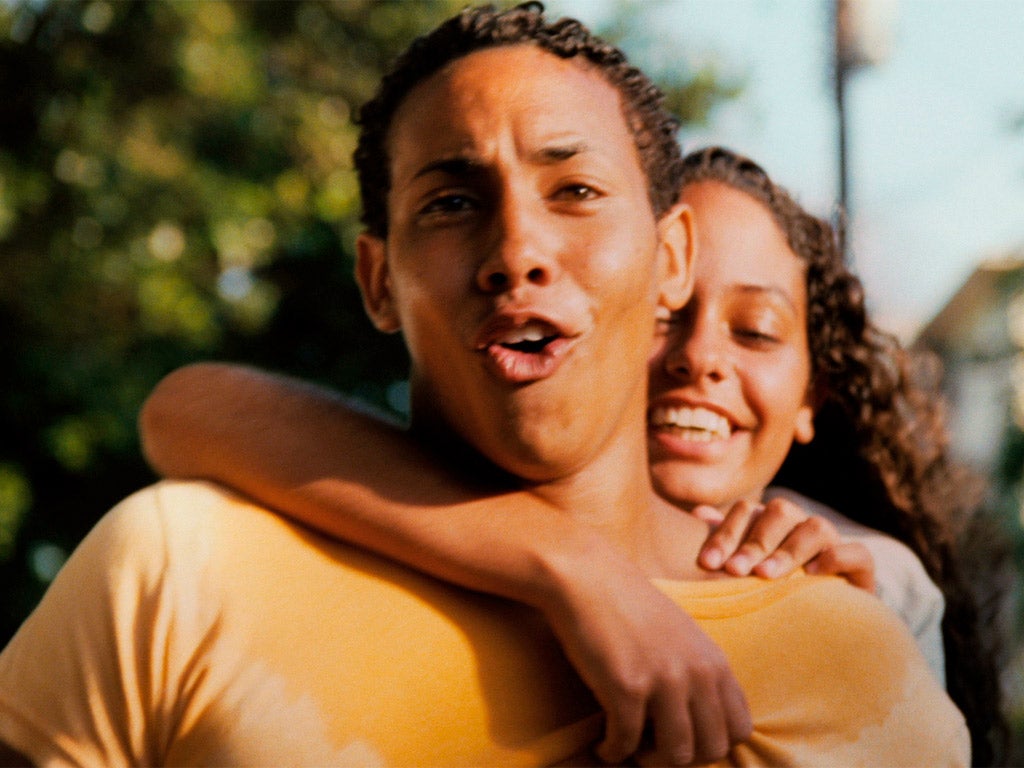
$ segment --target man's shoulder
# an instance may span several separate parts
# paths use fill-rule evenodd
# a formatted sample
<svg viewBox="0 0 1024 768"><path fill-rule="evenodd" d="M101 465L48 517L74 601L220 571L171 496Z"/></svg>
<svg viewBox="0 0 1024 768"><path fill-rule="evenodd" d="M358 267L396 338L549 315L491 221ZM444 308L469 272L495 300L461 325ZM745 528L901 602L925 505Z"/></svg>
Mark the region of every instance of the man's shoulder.
<svg viewBox="0 0 1024 768"><path fill-rule="evenodd" d="M224 487L212 482L201 480L162 480L132 493L111 510L112 514L126 515L139 514L146 510L164 510L174 508L183 508L201 510L209 510L231 505L241 502L241 497Z"/></svg>
<svg viewBox="0 0 1024 768"><path fill-rule="evenodd" d="M879 604L876 597L836 576L814 576L799 571L780 579L769 580L753 576L724 578L696 581L655 580L656 584L697 619L729 619L794 611L803 614L809 610L814 614L835 615L837 606L854 609Z"/></svg>
<svg viewBox="0 0 1024 768"><path fill-rule="evenodd" d="M766 497L783 497L797 503L810 513L819 515L831 521L844 539L861 543L868 549L875 561L876 571L876 580L891 590L912 593L914 599L942 603L942 594L928 575L921 561L909 546L889 535L855 521L830 507L786 488L773 487L766 493Z"/></svg>
<svg viewBox="0 0 1024 768"><path fill-rule="evenodd" d="M211 482L199 480L162 480L135 492L125 498L111 509L104 518L112 526L129 530L147 526L157 522L163 527L194 523L197 518L229 514L240 506L256 506L227 488Z"/></svg>
<svg viewBox="0 0 1024 768"><path fill-rule="evenodd" d="M101 554L108 560L122 557L129 560L147 553L151 556L168 548L189 547L203 539L213 526L245 525L237 521L257 516L250 513L240 514L243 507L260 510L236 494L216 484L204 481L164 480L143 488L124 498L101 517L79 548Z"/></svg>

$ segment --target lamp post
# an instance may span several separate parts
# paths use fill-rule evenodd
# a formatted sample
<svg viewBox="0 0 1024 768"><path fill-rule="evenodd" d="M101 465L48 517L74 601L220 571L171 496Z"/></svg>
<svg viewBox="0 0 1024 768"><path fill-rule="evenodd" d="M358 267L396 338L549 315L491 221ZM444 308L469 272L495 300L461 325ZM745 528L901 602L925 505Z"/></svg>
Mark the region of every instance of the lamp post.
<svg viewBox="0 0 1024 768"><path fill-rule="evenodd" d="M833 32L834 36L833 79L837 124L837 144L838 180L837 199L841 215L845 216L848 211L848 177L846 95L847 79L852 67L850 57L850 39L849 0L833 0ZM844 227L840 227L840 238L844 235Z"/></svg>
<svg viewBox="0 0 1024 768"><path fill-rule="evenodd" d="M842 219L839 229L840 245L846 251L846 223L850 221L851 201L848 162L848 142L847 89L849 77L855 70L880 64L888 57L891 46L891 32L895 15L896 0L831 0L833 36L833 81L837 120L838 185L837 197Z"/></svg>

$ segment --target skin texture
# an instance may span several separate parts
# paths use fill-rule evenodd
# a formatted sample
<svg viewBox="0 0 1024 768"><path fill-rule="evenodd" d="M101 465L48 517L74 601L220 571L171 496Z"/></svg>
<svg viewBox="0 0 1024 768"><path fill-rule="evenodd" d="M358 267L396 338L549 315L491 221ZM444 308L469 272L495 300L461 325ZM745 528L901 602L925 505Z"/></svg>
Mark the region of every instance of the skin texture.
<svg viewBox="0 0 1024 768"><path fill-rule="evenodd" d="M459 583L511 596L542 607L572 660L609 712L609 736L600 753L612 761L635 751L645 718L651 718L661 742L640 757L662 763L681 762L727 749L730 734L736 739L738 717L727 713L724 732L714 702L736 700L714 669L715 654L693 656L697 644L686 624L653 590L634 564L599 541L579 537L582 530L545 511L532 518L521 497L490 497L478 505L454 491L458 484L448 477L444 498L421 499L427 509L402 518L393 503L371 511L359 526L351 510L353 493L388 495L388 488L362 479L340 493L349 500L335 516L324 511L340 508L327 476L337 485L369 456L388 455L385 486L422 489L432 472L421 467L402 480L409 447L382 444L381 427L366 418L358 435L340 429L356 419L338 402L256 372L216 365L183 370L163 383L142 415L148 455L158 469L178 474L216 472L214 479L232 483L307 522ZM791 504L776 500L764 507L744 499L732 504L747 488L730 491L720 487L723 511L699 507L694 511L720 524L704 555L718 551L732 573L775 564L779 575L812 558L827 573L853 568L859 547L828 547L836 542L835 531ZM433 226L442 218L441 233L428 232L426 239L452 236L449 230L479 219L487 198L464 182L453 186L446 178L421 205ZM244 461L254 441L227 441L237 426L259 415L270 424L263 429L280 437L261 447L264 459L255 472ZM667 360L698 353L686 340L684 317L660 335L660 353L652 358L652 378ZM166 439L188 423L208 425L225 423L226 434L176 447ZM539 587L522 588L537 577L524 573L512 542L528 541L544 563ZM370 290L368 302L383 330L396 330L399 306L388 289L377 305ZM777 264L791 279L787 286L802 307L802 272L795 256L784 247L776 252ZM804 412L799 404L773 418L768 413L764 430L792 436L794 419ZM310 456L309 445L377 445L379 450L347 455L339 467L333 452L318 450ZM702 269L698 259L698 293L714 294L722 273L731 284L727 268ZM806 381L806 340L794 332L790 345ZM782 456L772 454L754 482L766 485ZM706 204L714 212L716 195L693 197L697 218ZM437 504L447 505L444 527L428 525ZM684 658L713 662L708 669L679 666ZM766 444L783 455L789 444L777 435ZM685 724L664 713L685 711L691 705L692 715ZM198 457L197 448L208 451L220 445L226 449L214 457ZM663 392L680 386L674 369ZM423 313L432 316L436 302L425 297ZM298 424L320 425L319 431L295 429ZM734 260L731 267L745 275L742 260ZM445 303L456 304L458 296L445 294ZM372 271L385 284L393 277ZM594 499L595 509L604 509L605 500ZM668 341L682 346L680 350L666 349ZM433 290L451 291L448 281ZM870 575L870 560L859 567ZM792 392L783 402L799 402ZM239 400L243 394L264 399ZM175 408L155 407L173 401Z"/></svg>
<svg viewBox="0 0 1024 768"><path fill-rule="evenodd" d="M451 472L407 433L354 410L330 391L242 366L206 363L185 367L164 378L147 402L140 419L145 454L155 470L169 477L203 477L235 488L305 524L462 586L511 598L537 608L556 632L571 662L605 710L607 737L597 752L611 763L636 753L646 724L660 743L645 742L639 760L661 765L707 762L747 737L742 693L730 686L727 664L691 619L650 582L649 576L610 538L527 491L481 494L480 487ZM681 560L693 557L689 542L676 551Z"/></svg>
<svg viewBox="0 0 1024 768"><path fill-rule="evenodd" d="M688 211L681 206L656 222L646 198L646 185L626 123L598 117L619 112L618 94L595 73L526 45L475 52L451 64L413 90L397 113L390 141L394 183L389 202L391 223L386 241L366 234L359 238L357 274L370 315L381 330L402 330L411 353L412 431L444 443L463 440L509 474L537 483L534 493L578 516L580 497L603 498L602 512L588 512L588 523L609 531L646 571L698 578L701 574L664 550L664 528L679 526L678 515L651 493L646 473L620 469L643 465L647 446L633 424L647 403L642 372L649 352L654 305L679 306L689 293ZM519 351L513 347L522 334L535 331L551 339L542 351ZM587 392L588 408L579 408L580 392ZM654 500L638 507L636 499Z"/></svg>
<svg viewBox="0 0 1024 768"><path fill-rule="evenodd" d="M241 461L252 441L233 446L204 462L197 458L195 442L185 451L147 439L147 450L155 466L182 474L216 466L215 479L234 484L316 526L391 555L455 582L508 595L542 608L576 666L609 713L608 737L600 753L612 761L634 752L646 718L654 721L657 743L640 757L662 763L687 762L695 755L705 757L726 750L730 739L742 738L742 704L715 669L715 653L694 653L700 642L677 611L662 603L633 563L597 541L580 537L581 529L568 526L554 534L550 510L532 519L521 503L509 510L500 497L487 499L480 510L459 517L451 510L444 527L425 530L393 517L394 503L364 519L363 525L372 522L372 534L353 522L349 509L334 517L323 512L337 507L322 478L343 476L351 467L317 467L331 452L308 456L307 445L380 445L380 438L365 434L301 435L297 446L287 443L296 436L295 424L338 424L343 408L336 403L310 401L292 388L253 372L207 367L193 384L225 382L218 391L187 398L190 404L222 403L214 412L191 421L201 424L219 414L231 428L256 414L276 414L279 426L266 428L286 442L275 441L279 454L254 475ZM403 315L429 319L434 326L414 332L428 350L419 363L450 366L468 344L444 338L449 327L460 328L459 309L474 306L452 290L452 284L474 282L481 295L498 300L525 284L521 293L548 287L551 275L571 272L583 252L570 248L561 273L536 257L559 246L537 246L519 205L511 209L512 222L524 233L503 244L500 256L483 261L473 254L488 250L474 241L490 216L508 233L505 215L493 213L493 183L481 183L508 172L500 170L449 179L448 165L439 182L428 183L425 197L414 197L409 227L416 237L408 244L402 224L394 226L394 249L371 237L362 240L360 270L369 310L382 330L398 330ZM714 519L721 523L704 556L718 552L732 573L775 564L779 574L813 557L833 572L852 565L846 549L825 547L836 540L835 533L793 505L778 501L762 507L745 499L729 507L744 492L722 489L724 508ZM593 192L576 183L539 197L541 218L593 205ZM537 580L535 573L523 573L514 556L506 560L509 543L526 537L541 554L543 587L522 587ZM802 305L800 262L786 249L777 250L778 265L790 269L788 289L798 297L792 303ZM395 446L376 451L392 457L386 469L390 486L422 487L423 469L403 483L395 474L401 450ZM451 382L449 391L463 391L480 376L495 376L493 361L485 360L480 371L467 361L465 379ZM675 331L660 334L662 355L653 357L652 373L679 354L696 354L693 349L666 356L666 341L686 346L686 340ZM426 261L413 257L420 252L442 261L444 279L435 283L415 273ZM151 437L188 422L187 411L177 407L162 429L144 429ZM782 456L772 456L755 482L766 484ZM806 380L806 343L790 342L796 354ZM767 431L786 433L786 418L766 418ZM608 501L594 497L592 508L576 518L594 521L593 510L604 510ZM466 510L474 503L453 494L440 502ZM262 389L268 401L245 403L238 395ZM669 553L673 569L688 560L683 546ZM288 462L298 456L305 475L288 474ZM569 281L568 293L587 294L583 280ZM142 424L146 428L161 412L147 405ZM705 670L680 664L684 657L711 664ZM789 407L789 436L802 406ZM789 447L777 436L766 444L783 453ZM176 379L163 383L165 397L185 405L185 397L165 395ZM709 269L699 273L713 290L716 271ZM444 530L462 533L443 543L437 539ZM696 208L716 199L697 196L692 201ZM485 266L475 271L459 266L460 260ZM496 376L503 385L509 375L499 366ZM680 384L675 370L665 392ZM600 306L599 294L590 293L590 306ZM304 486L306 495L279 491ZM402 247L410 254L408 266L400 260ZM455 319L435 318L441 312L455 312ZM217 440L202 440L205 451L218 444ZM616 243L621 233L615 231L604 242ZM563 502L569 497L556 493L547 498ZM692 711L684 722L673 713ZM417 288L403 294L395 285ZM433 159L422 163L435 174ZM180 463L190 457L194 464L187 468ZM647 568L658 573L656 564L648 561ZM424 549L442 554L424 557ZM675 511L677 520L692 519ZM828 560L816 557L823 548ZM409 141L415 153L421 145ZM520 204L529 209L529 197ZM784 402L798 401L792 394Z"/></svg>
<svg viewBox="0 0 1024 768"><path fill-rule="evenodd" d="M699 256L695 263L695 289L685 308L659 319L649 374L648 453L653 481L660 494L717 527L700 558L705 568L725 567L731 574L776 577L806 562L810 571L845 569L852 583L873 590L873 571L866 551L842 544L832 524L780 499L761 505L764 490L778 470L793 443L809 443L814 437L814 409L807 330L806 269L767 208L747 194L722 182L707 181L686 185L681 200L692 209ZM820 551L827 550L827 559L817 559Z"/></svg>

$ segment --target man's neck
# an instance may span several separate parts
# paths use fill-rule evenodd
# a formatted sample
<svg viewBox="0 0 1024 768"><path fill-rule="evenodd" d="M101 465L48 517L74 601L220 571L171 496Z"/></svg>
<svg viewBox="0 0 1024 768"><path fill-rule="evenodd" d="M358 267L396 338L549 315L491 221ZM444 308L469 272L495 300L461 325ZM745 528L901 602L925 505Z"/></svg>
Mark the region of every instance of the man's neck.
<svg viewBox="0 0 1024 768"><path fill-rule="evenodd" d="M594 452L590 461L542 482L526 480L497 465L452 431L443 420L426 418L422 408L410 424L410 434L464 483L484 495L519 490L532 494L553 508L598 531L607 539L623 549L627 555L652 577L687 579L701 579L708 575L696 565L696 556L707 535L707 525L657 496L652 486L648 469L646 437L641 430L623 430ZM636 424L643 423L638 415Z"/></svg>
<svg viewBox="0 0 1024 768"><path fill-rule="evenodd" d="M709 574L696 565L697 554L708 533L707 526L696 518L665 501L653 489L647 467L647 449L645 435L623 438L598 455L590 464L558 480L526 486L530 492L580 522L596 529L607 539L616 544L651 577L697 580L707 578Z"/></svg>

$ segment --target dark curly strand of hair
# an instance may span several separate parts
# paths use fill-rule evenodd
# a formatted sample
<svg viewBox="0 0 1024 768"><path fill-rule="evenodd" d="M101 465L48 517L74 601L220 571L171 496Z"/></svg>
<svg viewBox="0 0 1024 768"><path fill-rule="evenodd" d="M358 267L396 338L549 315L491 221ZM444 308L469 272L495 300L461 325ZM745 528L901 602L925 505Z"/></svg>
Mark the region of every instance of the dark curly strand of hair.
<svg viewBox="0 0 1024 768"><path fill-rule="evenodd" d="M623 52L593 35L577 20L565 18L552 22L546 21L542 3L530 2L499 12L491 6L469 8L413 42L394 63L389 73L383 78L376 96L362 107L359 118L361 133L354 156L363 202L362 221L370 234L383 238L388 231L387 198L390 188L390 169L387 151L388 132L395 112L411 90L452 61L482 49L508 45L531 44L565 59L578 57L601 73L620 94L624 116L633 134L642 166L648 179L649 198L655 215L659 217L678 200L681 153L677 141L678 121L663 108L663 94L639 69L629 64Z"/></svg>
<svg viewBox="0 0 1024 768"><path fill-rule="evenodd" d="M904 350L895 338L874 326L867 317L862 286L842 257L833 226L807 212L754 162L723 148L709 148L684 157L683 186L701 181L719 181L746 193L769 209L794 251L806 264L808 307L807 329L812 365L812 388L819 406L815 421L815 438L808 446L794 445L774 482L827 504L851 518L895 537L911 547L944 595L946 608L943 626L948 691L965 716L971 733L974 764L993 765L1006 754L1008 730L1000 708L998 594L992 583L972 585L964 575L963 544L972 529L982 524L980 485L951 459L935 365ZM987 539L998 550L998 540Z"/></svg>

